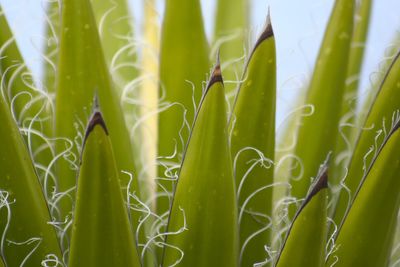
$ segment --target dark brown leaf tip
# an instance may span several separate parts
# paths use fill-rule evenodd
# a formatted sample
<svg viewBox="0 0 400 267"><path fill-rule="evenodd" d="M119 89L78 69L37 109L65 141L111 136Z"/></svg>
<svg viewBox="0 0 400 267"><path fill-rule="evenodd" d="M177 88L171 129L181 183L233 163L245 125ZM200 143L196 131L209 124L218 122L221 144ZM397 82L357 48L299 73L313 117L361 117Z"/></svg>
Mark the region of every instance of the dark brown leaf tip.
<svg viewBox="0 0 400 267"><path fill-rule="evenodd" d="M266 25L263 32L261 34L258 40L257 41L254 49L255 49L265 40L273 36L274 36L274 34L271 21L270 11L268 8L268 12L266 20Z"/></svg>
<svg viewBox="0 0 400 267"><path fill-rule="evenodd" d="M101 112L100 112L96 106L93 113L90 119L88 124L83 142L82 149L83 150L85 146L87 140L89 136L89 135L97 125L101 126L106 134L107 136L108 134L108 130L107 128ZM83 156L83 153L81 151L81 157ZM82 165L82 158L81 159L80 165L81 163ZM96 101L95 104L96 105Z"/></svg>
<svg viewBox="0 0 400 267"><path fill-rule="evenodd" d="M307 195L304 201L301 206L296 213L296 214L293 221L295 220L305 207L317 193L324 189L328 188L328 162L330 157L330 153L327 159L324 164L320 167L317 178L316 178L314 184L313 182L312 188Z"/></svg>
<svg viewBox="0 0 400 267"><path fill-rule="evenodd" d="M331 158L332 152L329 152L327 157L324 163L320 167L316 178L311 186L311 190L309 190L305 199L300 207L297 211L293 221L295 220L305 207L317 193L324 189L328 188L328 168L329 162Z"/></svg>
<svg viewBox="0 0 400 267"><path fill-rule="evenodd" d="M315 183L313 188L310 193L309 196L312 197L316 194L323 189L328 188L328 168L325 164L324 166L323 164L322 169Z"/></svg>
<svg viewBox="0 0 400 267"><path fill-rule="evenodd" d="M328 163L330 156L328 156L328 158L325 163L321 166L316 179L311 190L308 194L305 200L304 199L303 207L319 192L323 189L329 188L328 187Z"/></svg>
<svg viewBox="0 0 400 267"><path fill-rule="evenodd" d="M100 125L104 130L107 135L108 135L108 131L104 120L101 112L97 110L95 110L89 121L86 132L84 141L85 140L86 141L89 135L97 125Z"/></svg>
<svg viewBox="0 0 400 267"><path fill-rule="evenodd" d="M96 90L93 101L93 113L89 121L86 133L85 140L87 136L93 129L97 125L103 126L102 127L107 135L108 135L108 130L104 121L102 113L100 111L99 96L98 98L97 88Z"/></svg>
<svg viewBox="0 0 400 267"><path fill-rule="evenodd" d="M218 50L217 55L216 63L212 72L211 77L208 83L207 87L206 92L209 90L212 85L218 82L219 82L223 83L222 72L221 73L220 58L220 53Z"/></svg>

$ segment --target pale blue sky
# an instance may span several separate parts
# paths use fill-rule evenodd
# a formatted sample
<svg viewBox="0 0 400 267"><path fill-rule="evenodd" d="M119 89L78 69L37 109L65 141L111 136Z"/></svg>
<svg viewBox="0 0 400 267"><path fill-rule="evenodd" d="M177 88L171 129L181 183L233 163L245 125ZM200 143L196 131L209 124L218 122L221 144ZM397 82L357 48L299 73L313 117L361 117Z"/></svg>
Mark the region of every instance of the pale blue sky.
<svg viewBox="0 0 400 267"><path fill-rule="evenodd" d="M299 87L311 73L326 22L333 4L333 0L248 0L253 4L251 32L255 35L262 29L269 5L271 12L277 44L278 70L278 122L282 119ZM43 39L44 7L47 0L0 0L2 6L8 18L26 61L36 75L40 75L41 50ZM372 73L378 69L378 65L383 56L385 50L391 42L395 32L400 30L400 17L398 13L400 6L400 0L380 0L375 2L369 39L366 52L365 66L361 81L361 88L367 89ZM141 17L141 0L130 0L131 7L136 20L139 21ZM210 35L212 31L212 13L207 12L205 19L207 33ZM203 8L213 10L215 0L202 0ZM160 13L162 14L162 1L158 0Z"/></svg>

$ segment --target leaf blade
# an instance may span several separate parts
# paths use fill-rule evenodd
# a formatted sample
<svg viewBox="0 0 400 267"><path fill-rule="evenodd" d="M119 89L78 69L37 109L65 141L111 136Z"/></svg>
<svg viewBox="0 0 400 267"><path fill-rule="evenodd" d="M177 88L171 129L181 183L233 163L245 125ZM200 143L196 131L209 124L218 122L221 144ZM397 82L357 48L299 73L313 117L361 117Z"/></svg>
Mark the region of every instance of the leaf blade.
<svg viewBox="0 0 400 267"><path fill-rule="evenodd" d="M62 19L62 30L60 46L58 72L58 83L56 101L56 107L55 130L56 136L66 137L70 140L75 140L77 134L73 123L85 123L87 119L87 110L90 110L94 96L98 95L98 101L102 108L105 120L109 126L111 139L115 153L118 169L134 174L134 162L130 139L125 123L117 94L112 84L102 50L92 9L89 1L68 0L63 2ZM58 166L59 180L59 190L63 192L75 187L75 170L71 169L70 162L60 161ZM132 222L134 229L137 228L139 214L133 213ZM132 181L132 191L139 192L137 178ZM59 153L65 151L64 144L60 143L56 148ZM74 146L72 151L75 155L79 155L79 147ZM66 203L63 209L66 214L70 209L70 204ZM122 187L127 187L127 182L121 174Z"/></svg>
<svg viewBox="0 0 400 267"><path fill-rule="evenodd" d="M25 134L24 138L27 144L34 162L42 165L46 167L48 166L53 156L51 152L52 148L48 143L46 139L52 135L52 129L53 107L48 94L37 88L34 79L21 54L17 43L3 11L0 5L0 47L2 47L0 58L0 72L2 79L2 84L3 94L16 121L18 126L22 129ZM34 131L40 131L41 135L32 133ZM39 173L40 178L43 176ZM36 168L38 172L41 170Z"/></svg>
<svg viewBox="0 0 400 267"><path fill-rule="evenodd" d="M344 183L349 190L354 193L357 189L359 184L362 179L364 171L364 164L367 169L372 159L364 158L371 146L377 142L379 144L382 140L376 139L377 133L381 127L386 128L391 124L394 112L400 109L400 104L398 100L400 96L400 87L397 85L400 84L400 77L397 75L400 69L400 53L398 53L387 73L381 85L374 102L365 120L363 128L364 129L359 136L351 159L348 168L347 178ZM349 200L351 203L353 196L348 197L346 193L341 189L336 207L334 218L335 223L339 225L347 209Z"/></svg>
<svg viewBox="0 0 400 267"><path fill-rule="evenodd" d="M365 175L358 189L355 197L349 210L346 215L340 228L336 240L337 249L329 258L327 264L331 264L337 261L336 266L384 266L389 263L394 234L396 227L398 210L400 205L400 197L398 173L400 172L400 161L398 156L398 152L400 147L400 119L396 124L385 140L380 150L374 158L371 166Z"/></svg>
<svg viewBox="0 0 400 267"><path fill-rule="evenodd" d="M238 81L243 72L245 43L246 39L246 30L248 30L249 22L250 4L243 0L218 0L217 5L215 19L213 44L219 49L221 61L228 63L223 67L225 80L232 81ZM225 84L226 93L229 100L234 101L235 93L238 83L233 83L231 84Z"/></svg>
<svg viewBox="0 0 400 267"><path fill-rule="evenodd" d="M272 188L269 188L273 181L274 168L273 168L275 140L275 111L276 89L276 61L275 40L270 20L256 44L244 74L245 79L238 92L230 122L232 128L231 145L231 151L235 166L235 177L238 190L238 196L239 214L243 210L247 210L240 219L240 226L241 264L248 266L257 262L262 262L267 256L263 246L269 242L271 218L272 214ZM257 164L252 163L255 159ZM252 235L259 232L257 236Z"/></svg>
<svg viewBox="0 0 400 267"><path fill-rule="evenodd" d="M0 181L0 188L9 194L9 198L11 214L1 213L1 235L8 240L15 242L25 242L30 239L37 247L27 259L26 264L33 266L39 266L48 254L54 254L60 261L62 260L60 247L58 243L56 232L51 223L51 218L47 204L27 149L17 126L10 112L9 107L2 96L0 96L0 120L3 124L0 128L0 138L2 141L0 152L0 167L3 177ZM24 258L28 255L32 247L10 243L8 245L3 244L4 261L10 266L19 266ZM6 222L9 218L11 223Z"/></svg>
<svg viewBox="0 0 400 267"><path fill-rule="evenodd" d="M325 163L321 168L313 186L297 213L288 232L285 243L283 245L279 256L274 266L278 267L301 266L323 266L325 258L325 245L327 237L327 195L328 181L327 166Z"/></svg>
<svg viewBox="0 0 400 267"><path fill-rule="evenodd" d="M362 0L356 9L354 30L351 43L351 47L347 72L347 78L342 107L340 123L341 131L341 135L338 139L338 142L335 146L333 158L337 158L335 165L332 166L332 176L331 183L337 185L341 182L339 180L344 176L345 169L351 156L351 153L354 148L354 144L356 141L356 134L358 130L356 127L350 127L347 125L352 125L356 123L356 108L357 101L356 101L359 89L359 83L366 44L372 6L372 0ZM343 153L346 153L345 157L343 159Z"/></svg>
<svg viewBox="0 0 400 267"><path fill-rule="evenodd" d="M89 123L85 137L82 159L78 180L77 198L72 231L69 260L69 266L96 266L137 267L141 266L130 225L126 206L122 195L117 168L107 128L100 112L96 110Z"/></svg>
<svg viewBox="0 0 400 267"><path fill-rule="evenodd" d="M158 104L165 105L172 105L164 111L159 114L158 137L158 156L162 158L169 157L162 162L167 165L166 168L160 166L158 169L158 177L165 178L165 169L180 164L183 151L187 141L188 136L188 132L187 126L192 124L195 112L194 109L194 103L198 104L202 94L202 82L205 78L205 74L209 71L209 49L204 29L200 4L200 0L190 1L167 0L164 20L162 26L160 53L160 80L161 84L160 93L160 98L164 99ZM167 195L157 199L157 210L159 215L167 212L170 206L170 200L173 182L167 181L159 180L160 186L156 187L159 195ZM184 115L188 124L184 124ZM184 111L185 107L187 111L186 115ZM183 128L182 132L179 130Z"/></svg>
<svg viewBox="0 0 400 267"><path fill-rule="evenodd" d="M317 172L319 166L324 160L333 148L338 134L339 115L340 115L343 92L345 86L346 72L342 70L347 68L353 25L354 1L341 0L337 0L333 9L331 15L320 50L316 63L314 72L308 92L306 103L314 106L314 113L310 116L302 118L302 123L299 129L298 138L294 154L302 160L303 172L298 169L294 170L292 174L293 178L299 176L299 180L292 180L292 195L298 199L304 197L309 185L308 177L310 177ZM295 209L291 209L291 216L293 216Z"/></svg>
<svg viewBox="0 0 400 267"><path fill-rule="evenodd" d="M168 226L168 233L180 233L167 235L163 261L163 265L168 266L179 261L182 266L238 266L238 250L237 208L233 177L227 139L226 122L225 98L219 66L217 65L211 78L207 90L200 107L185 155L173 201ZM179 251L173 248L178 248L184 252L182 260Z"/></svg>

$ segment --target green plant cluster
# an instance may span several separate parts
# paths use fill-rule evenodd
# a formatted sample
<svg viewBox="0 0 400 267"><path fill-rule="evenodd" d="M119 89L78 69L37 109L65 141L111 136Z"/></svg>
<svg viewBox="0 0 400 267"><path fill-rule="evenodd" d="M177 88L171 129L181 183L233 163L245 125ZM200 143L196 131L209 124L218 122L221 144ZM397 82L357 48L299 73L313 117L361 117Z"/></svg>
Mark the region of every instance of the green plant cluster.
<svg viewBox="0 0 400 267"><path fill-rule="evenodd" d="M359 80L365 45L368 32L372 0L335 0L310 82L301 94L297 109L287 121L285 132L280 136L275 135L277 62L273 21L268 13L264 29L243 59L243 46L248 26L249 0L218 0L212 48L205 35L200 0L167 0L160 30L153 0L144 1L144 46L138 44L126 0L63 0L49 2L42 82L32 76L20 53L4 13L0 9L0 64L1 84L0 109L0 267L28 266L111 267L168 266L200 267L271 266L277 267L362 266L397 266L400 235L398 219L400 200L400 55L397 47L366 102L358 102Z"/></svg>

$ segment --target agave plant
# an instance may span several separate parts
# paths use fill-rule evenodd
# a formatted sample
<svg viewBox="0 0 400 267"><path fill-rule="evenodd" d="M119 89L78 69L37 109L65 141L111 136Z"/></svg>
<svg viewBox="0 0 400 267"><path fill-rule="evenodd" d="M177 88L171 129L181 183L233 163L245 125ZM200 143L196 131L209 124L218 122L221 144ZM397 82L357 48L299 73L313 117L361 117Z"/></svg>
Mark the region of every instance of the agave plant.
<svg viewBox="0 0 400 267"><path fill-rule="evenodd" d="M275 136L276 98L276 51L273 24L269 13L264 28L244 59L242 55L248 22L249 3L244 0L218 0L214 36L210 46L204 31L200 0L167 0L160 31L153 1L144 1L144 45L136 42L127 1L63 0L49 2L42 78L33 77L22 57L4 14L0 10L0 70L1 76L0 127L0 266L228 266L396 266L399 233L397 216L400 202L400 58L396 48L379 82L375 83L366 102L357 101L364 48L366 40L372 0L335 0L312 76L281 136Z"/></svg>

